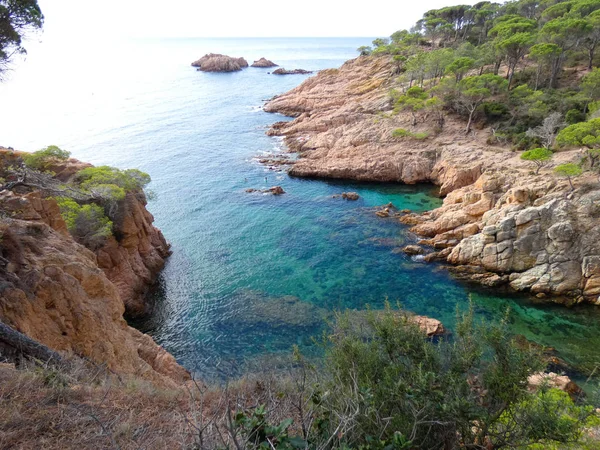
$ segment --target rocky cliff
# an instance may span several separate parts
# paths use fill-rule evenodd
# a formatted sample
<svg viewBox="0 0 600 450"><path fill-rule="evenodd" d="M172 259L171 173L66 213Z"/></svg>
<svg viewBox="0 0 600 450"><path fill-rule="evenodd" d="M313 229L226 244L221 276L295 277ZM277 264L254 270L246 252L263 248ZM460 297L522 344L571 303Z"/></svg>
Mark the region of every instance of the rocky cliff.
<svg viewBox="0 0 600 450"><path fill-rule="evenodd" d="M118 206L115 236L107 239L106 243L94 252L77 243L69 233L56 201L39 190L26 186L0 192L0 320L52 349L85 357L118 373L135 375L154 382L171 384L189 379L189 373L176 363L175 359L148 336L128 326L123 317L126 304L132 312L144 310L143 296L162 266L168 253L168 246L159 230L152 226L152 217L145 208L145 199L141 193L130 193ZM69 160L56 174L64 173L67 179L75 173L74 167L86 167L77 161ZM0 151L0 161L5 168L15 153Z"/></svg>
<svg viewBox="0 0 600 450"><path fill-rule="evenodd" d="M465 123L459 118L447 114L442 132L434 133L423 123L413 126L409 114L394 114L389 89L399 88L393 65L388 57L361 57L344 64L341 68L322 71L291 91L268 102L263 109L295 117L292 122L276 122L267 134L283 136L290 150L299 153L299 159L290 170L290 175L409 183L430 182L440 186L440 194L446 198L442 207L422 215L398 214L398 220L413 226L412 231L423 238L420 242L431 252L424 258L429 261L440 260L459 266L454 271L464 278L492 286L507 285L516 290L533 292L540 295L567 296L570 301L600 303L600 187L592 176L577 178L573 192L567 181L554 177L551 164L536 176L530 165L509 149L486 143L493 130L482 128L465 136ZM575 161L580 157L580 150L560 151L554 158L554 164ZM426 131L430 135L421 140L411 137L395 138L392 133L397 128L409 129L413 134Z"/></svg>

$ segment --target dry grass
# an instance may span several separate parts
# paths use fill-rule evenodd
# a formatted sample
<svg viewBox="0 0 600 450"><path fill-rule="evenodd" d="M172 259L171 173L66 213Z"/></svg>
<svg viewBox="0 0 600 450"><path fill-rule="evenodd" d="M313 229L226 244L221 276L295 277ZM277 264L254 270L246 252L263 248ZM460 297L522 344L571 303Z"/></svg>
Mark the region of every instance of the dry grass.
<svg viewBox="0 0 600 450"><path fill-rule="evenodd" d="M34 367L18 370L11 364L0 364L0 449L7 449L191 449L246 448L245 438L232 425L232 419L237 411L247 411L259 405L267 405L269 422L273 423L291 417L298 425L311 418L302 411L306 396L300 393L298 380L293 377L249 376L226 387L207 386L192 382L179 391L159 390L147 382L131 379L122 379L95 367L85 367L80 364L74 369L62 370Z"/></svg>

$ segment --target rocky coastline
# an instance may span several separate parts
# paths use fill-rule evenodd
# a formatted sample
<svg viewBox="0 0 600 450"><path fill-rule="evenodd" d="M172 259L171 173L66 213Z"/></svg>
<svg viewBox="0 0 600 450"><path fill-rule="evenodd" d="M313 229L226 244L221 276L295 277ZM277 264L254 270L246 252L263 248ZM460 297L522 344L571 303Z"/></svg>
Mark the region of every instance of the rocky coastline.
<svg viewBox="0 0 600 450"><path fill-rule="evenodd" d="M529 164L508 148L486 142L493 130L482 127L465 136L463 120L451 115L446 115L444 130L438 134L432 133L424 139L394 138L392 131L401 127L417 132L430 132L423 124L412 125L410 114L393 114L393 103L388 92L397 84L391 57L358 57L347 62L339 69L323 70L294 89L267 102L263 110L295 117L292 122L276 122L266 134L282 137L290 151L298 153L298 159L289 171L292 176L406 183L411 184L423 182L436 184L445 201L441 207L421 215L404 212L394 214L400 222L410 225L428 261L440 261L453 265L454 271L463 279L494 287L502 286L569 304L584 302L600 305L600 188L594 176L581 176L575 181L573 191L567 181L554 176L552 163L536 174ZM580 156L580 149L559 151L554 158L554 165L577 160Z"/></svg>
<svg viewBox="0 0 600 450"><path fill-rule="evenodd" d="M152 225L153 217L145 208L146 201L143 192L130 192L118 203L113 234L99 248L88 248L76 242L71 235L55 198L36 188L22 186L0 192L0 210L2 214L0 257L0 321L55 351L85 358L116 373L138 377L156 384L174 386L189 379L189 373L175 361L174 357L154 342L152 338L129 326L124 319L124 314L135 315L143 314L148 308L144 298L169 254L169 246L159 230ZM55 177L66 183L78 170L90 166L70 158L54 168ZM0 166L8 167L24 154L0 148Z"/></svg>

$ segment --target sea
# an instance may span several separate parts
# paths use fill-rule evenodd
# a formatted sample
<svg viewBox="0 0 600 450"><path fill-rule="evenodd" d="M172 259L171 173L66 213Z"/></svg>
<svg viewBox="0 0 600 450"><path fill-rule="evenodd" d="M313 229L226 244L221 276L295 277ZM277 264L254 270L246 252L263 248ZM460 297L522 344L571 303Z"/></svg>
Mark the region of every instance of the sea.
<svg viewBox="0 0 600 450"><path fill-rule="evenodd" d="M561 358L586 373L600 361L600 316L596 307L569 307L542 303L527 296L474 287L454 280L442 265L425 263L398 250L418 239L403 224L374 215L376 207L392 202L399 209L423 212L441 205L435 186L370 183L293 178L258 162L286 151L281 139L264 134L272 123L291 119L262 111L264 102L297 86L310 75L279 76L268 74L272 69L248 68L236 73L202 73L189 64L208 52L244 57L250 62L263 56L288 69L318 70L337 67L357 55L356 48L371 43L367 38L330 38L212 39L137 39L90 48L37 44L26 59L0 83L0 145L31 152L51 144L70 151L74 157L96 164L143 170L151 175L149 208L174 251L150 297L155 309L147 319L131 323L151 335L199 378L221 381L257 370L284 367L294 347L310 357L319 358L319 340L337 311L380 309L387 303L442 320L452 330L458 313L472 306L478 320L499 320L507 311L510 330L539 344L554 348ZM249 189L264 189L281 185L286 194L278 196L245 192ZM361 199L349 202L335 196L345 191L356 191Z"/></svg>

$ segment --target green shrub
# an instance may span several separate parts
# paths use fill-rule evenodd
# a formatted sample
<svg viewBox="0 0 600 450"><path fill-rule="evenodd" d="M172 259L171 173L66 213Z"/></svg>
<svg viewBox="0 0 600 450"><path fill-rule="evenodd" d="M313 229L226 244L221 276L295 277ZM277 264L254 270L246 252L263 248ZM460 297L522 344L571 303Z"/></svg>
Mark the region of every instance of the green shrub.
<svg viewBox="0 0 600 450"><path fill-rule="evenodd" d="M125 196L126 192L142 189L150 183L151 179L149 175L136 169L121 170L110 166L87 167L77 173L77 179L80 183L80 187L86 191L90 192L96 196L107 200L116 201L122 200Z"/></svg>
<svg viewBox="0 0 600 450"><path fill-rule="evenodd" d="M323 336L326 353L325 368L316 376L321 389L313 396L317 409L314 419L319 428L313 431L321 438L334 435L331 448L393 449L398 448L481 448L478 443L489 442L489 448L513 448L541 441L567 442L580 435L586 418L592 413L591 408L576 408L568 397L554 391L528 392L528 376L544 368L539 356L534 350L521 348L507 332L508 315L498 324L474 323L473 311L460 315L453 339L434 342L425 338L422 330L412 322L408 314L388 308L383 312L370 312L365 321L357 323L350 313L338 316L334 331Z"/></svg>
<svg viewBox="0 0 600 450"><path fill-rule="evenodd" d="M585 121L586 120L586 116L582 111L575 109L571 109L566 113L565 117L565 121L570 125Z"/></svg>
<svg viewBox="0 0 600 450"><path fill-rule="evenodd" d="M109 218L105 215L104 210L101 206L94 204L90 204L80 205L72 199L67 197L60 197L56 199L60 208L61 214L66 223L68 229L72 236L80 243L89 248L95 249L103 243L107 237L112 236L112 223Z"/></svg>
<svg viewBox="0 0 600 450"><path fill-rule="evenodd" d="M66 160L70 157L70 152L63 150L56 146L52 145L38 151L23 156L23 161L27 167L37 170L44 171L53 163Z"/></svg>
<svg viewBox="0 0 600 450"><path fill-rule="evenodd" d="M405 129L399 128L394 130L393 129L392 136L394 138L403 138L408 137L413 138L419 140L423 140L428 138L429 137L429 133L425 132L420 132L414 133L407 130Z"/></svg>
<svg viewBox="0 0 600 450"><path fill-rule="evenodd" d="M393 130L392 135L392 137L397 138L401 138L406 137L411 135L411 133L407 130L400 128Z"/></svg>
<svg viewBox="0 0 600 450"><path fill-rule="evenodd" d="M482 104L482 109L487 119L491 121L494 120L498 120L504 118L508 116L510 112L509 108L506 104L499 102L493 101L489 101L491 102L486 102Z"/></svg>

